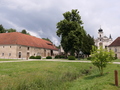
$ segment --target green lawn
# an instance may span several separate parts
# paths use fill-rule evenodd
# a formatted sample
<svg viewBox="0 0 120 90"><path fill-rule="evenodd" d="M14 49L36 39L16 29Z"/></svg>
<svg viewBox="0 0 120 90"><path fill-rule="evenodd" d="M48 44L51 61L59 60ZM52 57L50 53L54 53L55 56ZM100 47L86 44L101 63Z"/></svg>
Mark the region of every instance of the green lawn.
<svg viewBox="0 0 120 90"><path fill-rule="evenodd" d="M14 62L4 63L0 63L0 90L119 90L120 88L120 87L116 87L114 84L114 70L118 70L120 72L120 65L112 64L108 65L104 72L104 76L99 76L99 73L97 68L95 67L90 63L71 62L56 62L38 61L31 61L27 62ZM120 79L119 78L119 83L120 81ZM120 77L120 73L119 75L119 77Z"/></svg>
<svg viewBox="0 0 120 90"><path fill-rule="evenodd" d="M12 61L21 60L23 59L0 59L0 61Z"/></svg>

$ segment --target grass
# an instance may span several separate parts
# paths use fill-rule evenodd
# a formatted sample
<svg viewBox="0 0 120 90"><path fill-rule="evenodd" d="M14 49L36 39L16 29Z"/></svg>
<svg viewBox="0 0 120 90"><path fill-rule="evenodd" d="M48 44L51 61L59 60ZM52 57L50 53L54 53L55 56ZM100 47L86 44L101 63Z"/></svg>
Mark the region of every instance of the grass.
<svg viewBox="0 0 120 90"><path fill-rule="evenodd" d="M22 59L0 59L0 61L13 61L20 60Z"/></svg>
<svg viewBox="0 0 120 90"><path fill-rule="evenodd" d="M115 62L120 62L120 59L116 59L116 60L113 61Z"/></svg>
<svg viewBox="0 0 120 90"><path fill-rule="evenodd" d="M108 65L108 66L104 71L104 76L99 76L99 72L97 68L95 67L90 63L71 62L54 62L36 61L31 61L29 62L16 62L4 63L0 63L0 90L116 90L120 89L120 87L116 87L114 84L114 70L118 70L120 72L120 65L112 64ZM119 78L119 83L120 81L120 79ZM120 77L120 73L119 75L119 77Z"/></svg>

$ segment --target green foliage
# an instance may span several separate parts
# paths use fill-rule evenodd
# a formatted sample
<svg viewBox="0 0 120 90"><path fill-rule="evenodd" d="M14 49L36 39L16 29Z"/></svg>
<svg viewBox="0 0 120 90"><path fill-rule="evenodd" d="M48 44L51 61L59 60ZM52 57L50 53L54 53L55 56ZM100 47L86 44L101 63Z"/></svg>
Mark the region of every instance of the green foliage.
<svg viewBox="0 0 120 90"><path fill-rule="evenodd" d="M29 59L35 59L35 56L30 56Z"/></svg>
<svg viewBox="0 0 120 90"><path fill-rule="evenodd" d="M91 48L92 50L92 45L94 45L94 40L89 34L87 35L85 30L84 29L83 25L82 27L83 21L82 23L81 16L80 17L79 12L76 8L75 10L71 10L71 12L67 11L69 12L65 12L64 15L63 13L64 19L57 23L57 30L58 28L57 32L56 32L59 37L61 37L61 45L67 55L68 52L70 52L71 55L74 55L74 53L77 53L77 56L81 50L84 54L88 54L89 56L90 52Z"/></svg>
<svg viewBox="0 0 120 90"><path fill-rule="evenodd" d="M48 41L52 43L54 43L48 38L41 38Z"/></svg>
<svg viewBox="0 0 120 90"><path fill-rule="evenodd" d="M98 72L97 68L90 63L71 62L58 62L34 61L30 61L28 62L14 62L0 63L0 90L120 90L120 87L116 87L114 84L114 70L118 70L119 73L120 71L120 65L111 64L106 67L104 77L99 75ZM118 74L118 77L120 77L120 74Z"/></svg>
<svg viewBox="0 0 120 90"><path fill-rule="evenodd" d="M6 33L6 31L2 25L1 23L0 28L0 33Z"/></svg>
<svg viewBox="0 0 120 90"><path fill-rule="evenodd" d="M52 57L51 56L47 56L46 59L52 59Z"/></svg>
<svg viewBox="0 0 120 90"><path fill-rule="evenodd" d="M57 23L57 28L58 28L57 32L56 32L59 37L61 36L62 40L61 38L61 44L63 48L66 53L70 52L72 56L76 50L79 52L81 48L81 46L83 42L82 39L83 41L83 37L86 33L82 25L83 23L81 19L81 15L80 17L79 12L76 8L76 10L71 10L71 12L69 12L69 11L63 14L64 18L64 19Z"/></svg>
<svg viewBox="0 0 120 90"><path fill-rule="evenodd" d="M91 57L87 57L87 60L91 60Z"/></svg>
<svg viewBox="0 0 120 90"><path fill-rule="evenodd" d="M66 56L62 55L56 55L55 58L56 59L66 58Z"/></svg>
<svg viewBox="0 0 120 90"><path fill-rule="evenodd" d="M76 59L75 56L68 56L68 60L75 60Z"/></svg>
<svg viewBox="0 0 120 90"><path fill-rule="evenodd" d="M5 30L9 33L12 32L16 32L16 29L15 29L9 28L11 29L7 29Z"/></svg>
<svg viewBox="0 0 120 90"><path fill-rule="evenodd" d="M41 59L41 56L36 56L35 59Z"/></svg>
<svg viewBox="0 0 120 90"><path fill-rule="evenodd" d="M30 56L30 59L41 59L41 56Z"/></svg>
<svg viewBox="0 0 120 90"><path fill-rule="evenodd" d="M93 38L88 34L89 35L84 36L83 43L84 41L83 45L82 52L87 55L90 55L92 48L92 47L94 44L94 38Z"/></svg>
<svg viewBox="0 0 120 90"><path fill-rule="evenodd" d="M93 65L94 65L99 68L100 74L103 75L103 68L105 68L109 62L110 62L115 59L114 58L113 55L114 57L114 52L110 50L109 52L107 49L103 49L101 46L100 49L98 49L94 46L93 45L91 54L91 58Z"/></svg>
<svg viewBox="0 0 120 90"><path fill-rule="evenodd" d="M21 33L25 34L30 35L24 28L21 32Z"/></svg>

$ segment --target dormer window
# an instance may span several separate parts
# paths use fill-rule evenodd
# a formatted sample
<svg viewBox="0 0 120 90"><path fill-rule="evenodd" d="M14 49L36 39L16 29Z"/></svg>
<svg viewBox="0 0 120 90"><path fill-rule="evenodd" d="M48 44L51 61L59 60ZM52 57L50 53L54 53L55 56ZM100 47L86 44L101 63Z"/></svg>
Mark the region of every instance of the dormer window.
<svg viewBox="0 0 120 90"><path fill-rule="evenodd" d="M51 43L47 43L47 44L52 46L52 44Z"/></svg>

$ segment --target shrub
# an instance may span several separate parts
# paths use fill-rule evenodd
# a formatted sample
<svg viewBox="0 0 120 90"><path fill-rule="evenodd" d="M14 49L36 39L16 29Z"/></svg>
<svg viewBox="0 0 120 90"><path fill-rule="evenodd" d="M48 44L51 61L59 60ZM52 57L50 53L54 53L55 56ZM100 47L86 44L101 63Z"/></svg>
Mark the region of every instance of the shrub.
<svg viewBox="0 0 120 90"><path fill-rule="evenodd" d="M67 58L63 55L56 55L55 58L56 59Z"/></svg>
<svg viewBox="0 0 120 90"><path fill-rule="evenodd" d="M91 60L91 57L87 57L87 60Z"/></svg>
<svg viewBox="0 0 120 90"><path fill-rule="evenodd" d="M75 60L75 56L68 56L68 60Z"/></svg>
<svg viewBox="0 0 120 90"><path fill-rule="evenodd" d="M35 56L30 56L29 60L30 59L35 59Z"/></svg>
<svg viewBox="0 0 120 90"><path fill-rule="evenodd" d="M41 56L30 56L29 60L30 59L41 59Z"/></svg>
<svg viewBox="0 0 120 90"><path fill-rule="evenodd" d="M36 56L35 59L41 59L41 56Z"/></svg>
<svg viewBox="0 0 120 90"><path fill-rule="evenodd" d="M56 55L55 58L56 59L61 58L61 56L60 55Z"/></svg>
<svg viewBox="0 0 120 90"><path fill-rule="evenodd" d="M46 59L52 59L52 57L51 56L47 56Z"/></svg>

